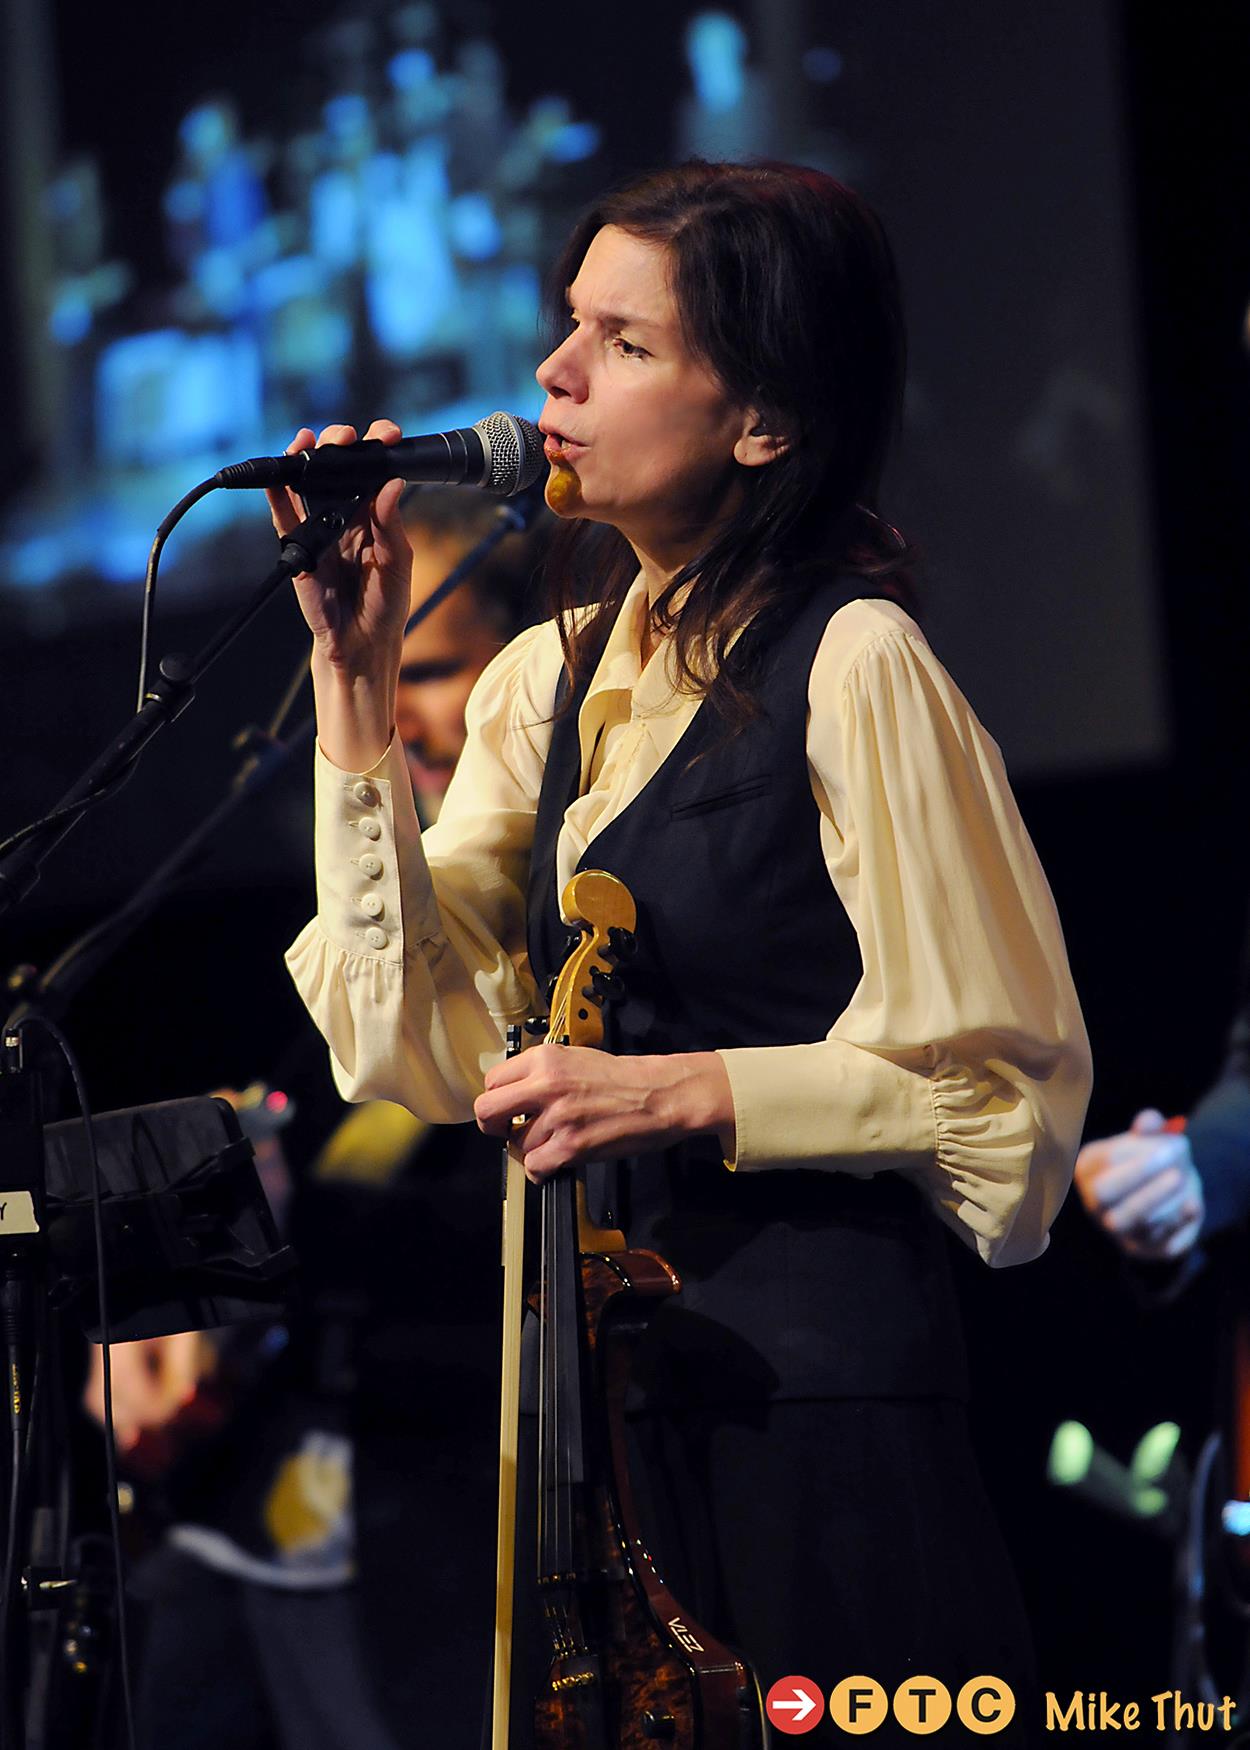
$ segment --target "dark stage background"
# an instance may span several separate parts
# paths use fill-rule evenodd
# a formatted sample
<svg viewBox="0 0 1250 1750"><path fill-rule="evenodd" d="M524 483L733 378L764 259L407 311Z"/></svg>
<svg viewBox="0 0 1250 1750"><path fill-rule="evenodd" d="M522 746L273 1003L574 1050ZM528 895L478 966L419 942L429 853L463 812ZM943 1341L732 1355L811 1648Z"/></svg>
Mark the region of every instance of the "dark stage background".
<svg viewBox="0 0 1250 1750"><path fill-rule="evenodd" d="M1064 919L1097 1059L1090 1135L1121 1128L1143 1103L1183 1112L1214 1072L1236 989L1247 898L1247 468L1250 463L1248 34L1244 9L955 1L937 10L890 0L839 7L767 0L714 14L652 0L567 17L528 6L268 6L240 21L198 1L114 11L4 0L5 30L3 322L10 341L0 534L5 781L0 831L11 831L53 799L126 716L133 689L143 548L166 506L220 462L275 446L301 420L394 407L411 430L435 429L507 404L532 414L533 295L542 255L583 196L616 175L685 152L806 156L859 184L881 210L900 252L915 346L907 429L887 508L924 549L933 639L1004 748ZM1193 1454L1212 1418L1218 1315L1209 1285L1169 1312L1142 1314L1074 1204L1040 1264L1000 1276L965 1268L982 1450L1034 1611L1045 1687L1147 1695L1166 1680L1169 1574L1164 1546L1046 1491L1041 1474L1050 1429L1075 1414L1123 1458L1149 1423L1175 1417ZM300 1020L280 955L310 909L306 763L300 759L76 1004L68 1022L100 1108L264 1076ZM127 788L60 848L21 922L3 926L3 964L40 964L133 887L218 797L232 769L231 734L270 713L303 644L293 606L275 601ZM270 554L261 508L234 501L229 521L194 512L171 548L156 650L196 648ZM420 210L422 259L362 242L361 212Z"/></svg>

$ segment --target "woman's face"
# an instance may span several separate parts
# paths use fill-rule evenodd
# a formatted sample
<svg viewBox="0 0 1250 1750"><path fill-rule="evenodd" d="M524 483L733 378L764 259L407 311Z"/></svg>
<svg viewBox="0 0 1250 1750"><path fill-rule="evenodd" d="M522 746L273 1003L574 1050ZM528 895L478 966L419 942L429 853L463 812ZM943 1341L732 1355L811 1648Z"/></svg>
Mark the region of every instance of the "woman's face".
<svg viewBox="0 0 1250 1750"><path fill-rule="evenodd" d="M594 236L568 294L573 331L536 371L547 398L540 421L552 470L547 489L548 502L556 512L614 524L640 551L679 562L732 507L747 452L754 413L734 406L708 366L688 352L670 286L666 249L608 225Z"/></svg>

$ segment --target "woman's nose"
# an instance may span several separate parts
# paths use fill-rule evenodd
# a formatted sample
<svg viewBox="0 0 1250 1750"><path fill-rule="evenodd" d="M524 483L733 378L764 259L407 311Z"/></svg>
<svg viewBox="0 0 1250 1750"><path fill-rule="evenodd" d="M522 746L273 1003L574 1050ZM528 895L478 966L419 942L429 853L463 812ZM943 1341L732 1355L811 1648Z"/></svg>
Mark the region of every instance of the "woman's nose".
<svg viewBox="0 0 1250 1750"><path fill-rule="evenodd" d="M576 345L577 335L574 331L538 366L535 375L539 386L551 397L568 396L576 400L585 398L585 376L580 364Z"/></svg>

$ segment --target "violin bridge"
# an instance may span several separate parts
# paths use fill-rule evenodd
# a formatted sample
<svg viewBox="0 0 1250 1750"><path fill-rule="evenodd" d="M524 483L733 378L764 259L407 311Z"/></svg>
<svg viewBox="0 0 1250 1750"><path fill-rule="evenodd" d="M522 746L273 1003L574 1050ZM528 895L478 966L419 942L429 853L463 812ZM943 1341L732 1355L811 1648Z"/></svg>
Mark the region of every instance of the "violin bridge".
<svg viewBox="0 0 1250 1750"><path fill-rule="evenodd" d="M566 1671L551 1679L551 1688L554 1693L563 1693L595 1685L598 1679L592 1670L579 1670L577 1671Z"/></svg>

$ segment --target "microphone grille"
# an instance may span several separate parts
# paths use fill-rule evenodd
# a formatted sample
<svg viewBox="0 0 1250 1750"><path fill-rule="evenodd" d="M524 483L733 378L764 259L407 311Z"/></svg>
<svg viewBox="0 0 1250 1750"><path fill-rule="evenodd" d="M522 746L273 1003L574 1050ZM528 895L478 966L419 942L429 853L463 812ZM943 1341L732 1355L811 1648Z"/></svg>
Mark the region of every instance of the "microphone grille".
<svg viewBox="0 0 1250 1750"><path fill-rule="evenodd" d="M512 496L526 489L537 480L545 465L542 436L535 425L525 419L503 412L494 412L472 427L480 435L486 459L486 474L481 483L488 490L502 496Z"/></svg>

